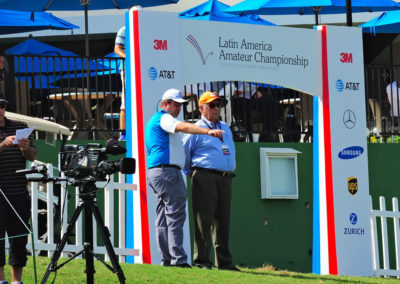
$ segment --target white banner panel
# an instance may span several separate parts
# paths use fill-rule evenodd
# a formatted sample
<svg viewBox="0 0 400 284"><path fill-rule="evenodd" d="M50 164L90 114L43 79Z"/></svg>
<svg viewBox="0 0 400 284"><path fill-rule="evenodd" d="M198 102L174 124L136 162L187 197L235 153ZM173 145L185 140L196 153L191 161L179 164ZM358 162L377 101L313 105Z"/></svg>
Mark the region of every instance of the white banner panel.
<svg viewBox="0 0 400 284"><path fill-rule="evenodd" d="M180 55L179 22L177 14L165 13L145 13L139 13L140 41L140 51L142 82L143 122L145 128L149 120L156 112L161 100L162 95L167 89L172 88L181 89L182 84L180 78L181 68ZM151 255L152 263L159 264L161 260L157 247L155 236L155 227L156 207L157 205L154 193L147 184L147 194ZM184 248L190 260L191 253L190 244L189 224L187 217L184 229ZM147 153L146 149L139 149L139 151L145 151L147 160ZM183 112L178 119L183 121ZM140 172L145 169L139 169Z"/></svg>
<svg viewBox="0 0 400 284"><path fill-rule="evenodd" d="M322 97L322 62L321 31L317 30L252 25L179 19L176 14L140 11L138 24L139 46L134 54L133 46L130 46L131 60L127 70L128 80L134 83L127 92L127 109L131 109L132 117L127 130L132 138L127 145L135 158L139 159L137 172L134 179L143 188L146 169L144 161L146 150L143 146L143 130L158 107L163 92L170 88L182 89L184 84L203 82L226 81L245 81L275 84ZM356 28L336 27L327 27L329 89L332 165L326 163L325 154L320 156L319 182L322 190L325 186L325 174L332 166L336 245L337 257L338 273L348 275L372 275L371 246L369 233L368 186L368 165L366 149L366 131L362 45L361 30ZM155 209L156 204L153 192L147 190L148 212L152 263L160 263L160 256L157 250L154 231ZM329 256L325 241L321 241L320 258L326 262L335 256ZM326 218L326 195L322 191L320 195L322 212L320 218ZM188 221L185 225L185 249L190 257ZM330 145L321 131L319 139L313 139L324 145ZM326 238L326 225L320 226L321 240ZM325 124L321 105L320 122ZM326 273L327 269L324 265L319 272ZM135 80L135 73L142 75Z"/></svg>
<svg viewBox="0 0 400 284"><path fill-rule="evenodd" d="M371 245L369 215L369 195L366 124L364 78L363 59L362 33L360 28L338 27L327 26L327 40L330 107L333 188L334 198L335 222L338 274L343 275L361 275L368 276L372 275Z"/></svg>
<svg viewBox="0 0 400 284"><path fill-rule="evenodd" d="M182 70L183 74L182 80L185 84L190 83L220 81L244 81L266 83L270 83L302 91L311 94L321 94L321 84L320 80L321 66L320 34L312 30L230 23L218 22L196 21L185 19L181 19Z"/></svg>

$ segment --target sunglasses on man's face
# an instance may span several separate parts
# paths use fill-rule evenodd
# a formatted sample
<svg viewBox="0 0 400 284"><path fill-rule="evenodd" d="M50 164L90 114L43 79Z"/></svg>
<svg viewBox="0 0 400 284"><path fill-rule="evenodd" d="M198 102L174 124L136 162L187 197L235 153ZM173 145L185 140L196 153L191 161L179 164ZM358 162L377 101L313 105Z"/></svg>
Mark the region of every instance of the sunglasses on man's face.
<svg viewBox="0 0 400 284"><path fill-rule="evenodd" d="M6 108L6 104L0 104L0 109L5 109Z"/></svg>
<svg viewBox="0 0 400 284"><path fill-rule="evenodd" d="M215 102L217 103L212 102L208 104L209 108L212 109L216 107L220 108L224 106L221 102Z"/></svg>

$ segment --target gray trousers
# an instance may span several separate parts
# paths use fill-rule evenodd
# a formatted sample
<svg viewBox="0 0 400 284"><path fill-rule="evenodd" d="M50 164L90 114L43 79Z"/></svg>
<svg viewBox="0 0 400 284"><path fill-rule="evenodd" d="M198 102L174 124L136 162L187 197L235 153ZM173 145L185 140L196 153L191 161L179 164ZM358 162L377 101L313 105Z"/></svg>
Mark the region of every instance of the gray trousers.
<svg viewBox="0 0 400 284"><path fill-rule="evenodd" d="M153 190L157 198L156 219L155 223L156 231L156 238L159 251L161 255L162 265L173 265L187 263L187 256L183 247L183 228L186 217L186 212L187 190L181 172L175 168L151 168L148 173L148 184Z"/></svg>

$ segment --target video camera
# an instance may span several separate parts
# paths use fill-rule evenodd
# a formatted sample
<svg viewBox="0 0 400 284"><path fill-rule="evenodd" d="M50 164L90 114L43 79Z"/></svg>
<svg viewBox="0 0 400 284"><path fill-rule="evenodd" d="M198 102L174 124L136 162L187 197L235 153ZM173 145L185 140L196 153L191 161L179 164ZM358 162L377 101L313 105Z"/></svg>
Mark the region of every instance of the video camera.
<svg viewBox="0 0 400 284"><path fill-rule="evenodd" d="M106 180L106 176L118 172L126 174L131 174L135 173L135 159L131 158L123 158L117 161L107 161L107 154L117 155L126 153L126 149L119 145L119 143L114 139L109 139L106 144L106 148L102 148L102 144L90 143L85 146L81 145L65 145L59 155L59 170L65 173L65 176L78 180L94 178L96 180Z"/></svg>

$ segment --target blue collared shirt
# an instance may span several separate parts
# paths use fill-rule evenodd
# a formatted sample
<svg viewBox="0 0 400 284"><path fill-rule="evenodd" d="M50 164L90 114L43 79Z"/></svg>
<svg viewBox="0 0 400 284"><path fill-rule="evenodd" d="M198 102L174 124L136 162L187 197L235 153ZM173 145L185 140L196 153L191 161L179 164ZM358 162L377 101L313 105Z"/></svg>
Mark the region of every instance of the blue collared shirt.
<svg viewBox="0 0 400 284"><path fill-rule="evenodd" d="M198 167L230 172L235 170L236 166L235 155L235 148L231 130L225 122L220 121L215 125L204 117L195 124L196 125L205 128L216 129L220 129L224 131L222 140L218 138L207 135L193 134L185 134L183 138L183 142L186 157L184 171L185 174L191 174L193 167ZM229 155L223 153L223 144L229 149Z"/></svg>

